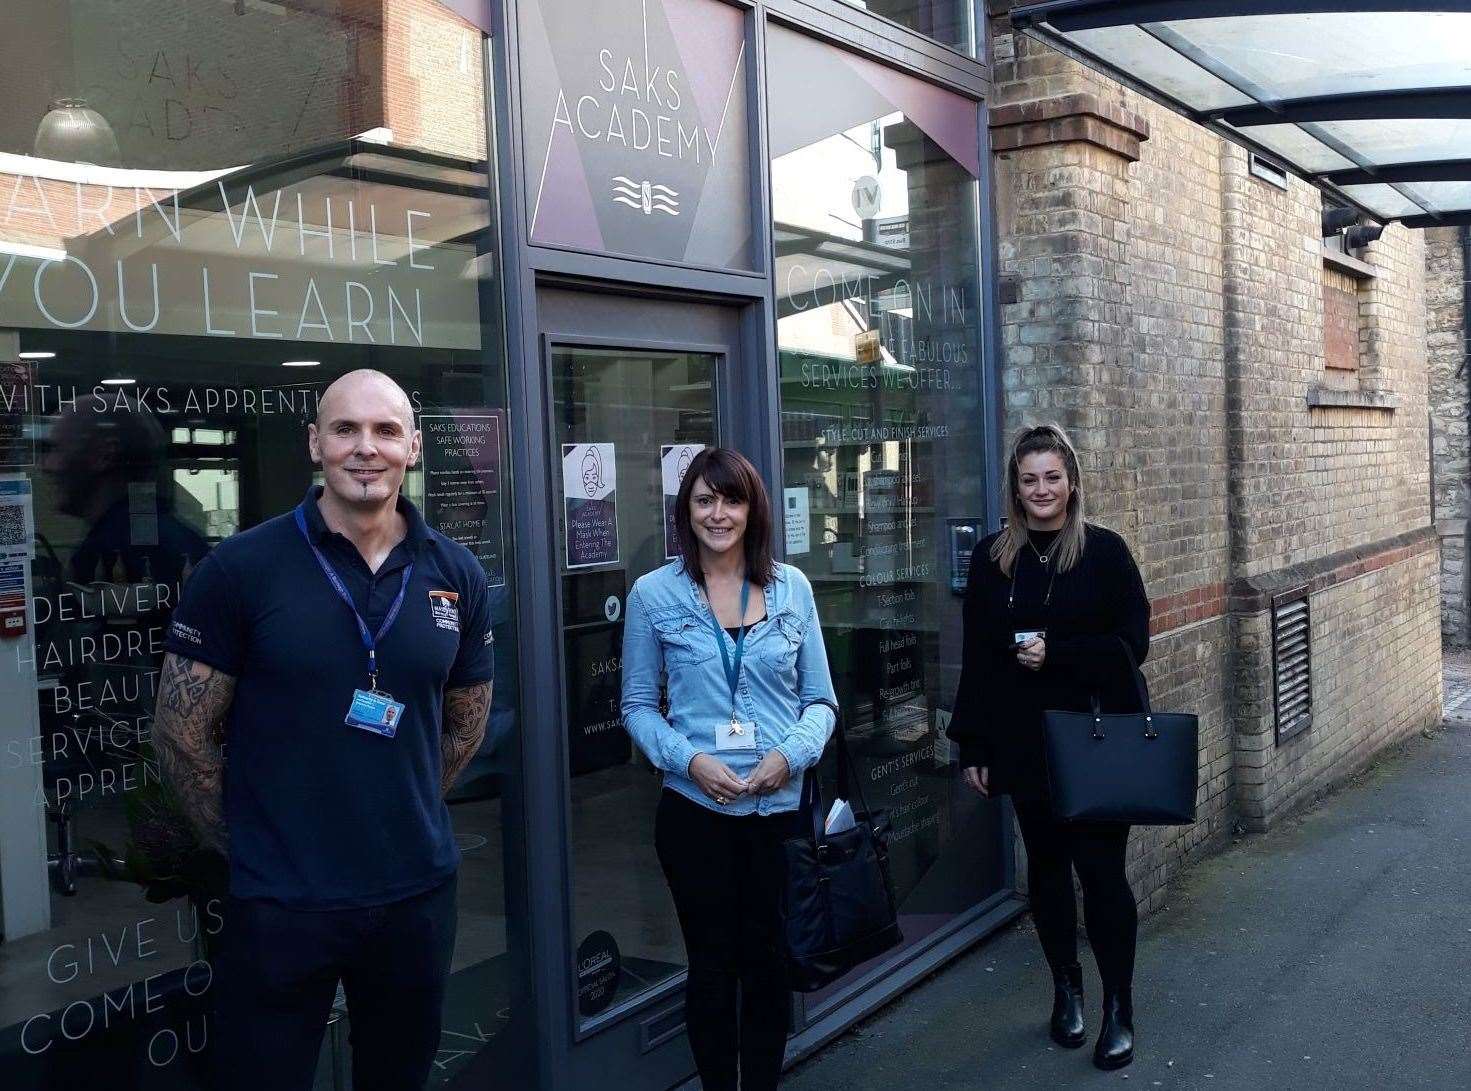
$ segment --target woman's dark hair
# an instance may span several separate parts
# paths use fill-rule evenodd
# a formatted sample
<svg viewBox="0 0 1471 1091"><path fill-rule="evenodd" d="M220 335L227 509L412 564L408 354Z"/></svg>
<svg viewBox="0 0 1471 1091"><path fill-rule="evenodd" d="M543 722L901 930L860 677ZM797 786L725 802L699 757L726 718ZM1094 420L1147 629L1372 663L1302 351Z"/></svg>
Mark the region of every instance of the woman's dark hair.
<svg viewBox="0 0 1471 1091"><path fill-rule="evenodd" d="M690 499L696 482L702 478L713 491L728 500L746 503L750 509L742 543L748 578L760 588L771 582L774 572L771 543L772 520L769 495L754 465L741 453L725 448L705 448L693 458L682 480L675 504L674 517L675 534L683 564L697 584L704 587L705 577L700 562L699 544L693 529L690 514Z"/></svg>

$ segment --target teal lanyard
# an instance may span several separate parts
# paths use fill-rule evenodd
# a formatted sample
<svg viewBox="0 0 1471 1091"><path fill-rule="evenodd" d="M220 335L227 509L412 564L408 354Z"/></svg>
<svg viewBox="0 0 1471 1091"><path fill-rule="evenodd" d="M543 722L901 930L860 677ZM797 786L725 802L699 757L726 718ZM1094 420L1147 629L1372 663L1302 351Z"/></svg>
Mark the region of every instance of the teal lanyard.
<svg viewBox="0 0 1471 1091"><path fill-rule="evenodd" d="M709 603L707 594L708 615L721 655L724 669L731 692L732 708L732 722L736 720L737 697L742 660L747 629L744 619L748 604L750 586L748 581L743 581L740 603L740 613L741 623L738 636L735 641L735 650L733 663L726 645L726 635L714 613L713 604Z"/></svg>

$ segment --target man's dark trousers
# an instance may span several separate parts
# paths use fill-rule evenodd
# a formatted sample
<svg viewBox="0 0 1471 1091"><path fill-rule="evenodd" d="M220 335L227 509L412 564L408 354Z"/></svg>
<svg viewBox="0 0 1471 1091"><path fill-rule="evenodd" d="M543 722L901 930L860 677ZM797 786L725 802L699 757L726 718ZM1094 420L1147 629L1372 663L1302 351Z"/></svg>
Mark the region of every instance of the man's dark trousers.
<svg viewBox="0 0 1471 1091"><path fill-rule="evenodd" d="M407 900L376 907L321 911L290 910L270 901L232 898L228 901L214 986L217 992L214 1032L218 1091L310 1091L325 1029L340 979L345 991L351 1032L353 1091L413 1091L424 1086L439 1047L442 1005L456 931L456 878Z"/></svg>

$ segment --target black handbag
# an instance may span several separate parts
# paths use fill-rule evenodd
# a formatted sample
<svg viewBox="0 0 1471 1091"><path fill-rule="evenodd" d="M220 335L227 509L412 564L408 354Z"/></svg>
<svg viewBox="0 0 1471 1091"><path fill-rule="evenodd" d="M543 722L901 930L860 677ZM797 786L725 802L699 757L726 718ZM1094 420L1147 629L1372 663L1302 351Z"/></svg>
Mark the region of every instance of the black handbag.
<svg viewBox="0 0 1471 1091"><path fill-rule="evenodd" d="M1195 822L1198 773L1198 718L1192 714L1152 712L1149 697L1131 647L1120 639L1139 698L1141 712L1122 714L1101 713L1097 695L1092 698L1092 712L1044 711L1044 740L1047 771L1054 816L1063 821L1104 821L1143 825L1185 825Z"/></svg>
<svg viewBox="0 0 1471 1091"><path fill-rule="evenodd" d="M790 988L807 993L827 986L856 966L902 943L888 861L889 820L885 813L870 811L864 804L839 716L835 733L838 757L838 798L847 799L854 812L855 827L839 833L827 834L815 769L805 772L799 809L802 831L782 841L784 877L780 907L783 944Z"/></svg>

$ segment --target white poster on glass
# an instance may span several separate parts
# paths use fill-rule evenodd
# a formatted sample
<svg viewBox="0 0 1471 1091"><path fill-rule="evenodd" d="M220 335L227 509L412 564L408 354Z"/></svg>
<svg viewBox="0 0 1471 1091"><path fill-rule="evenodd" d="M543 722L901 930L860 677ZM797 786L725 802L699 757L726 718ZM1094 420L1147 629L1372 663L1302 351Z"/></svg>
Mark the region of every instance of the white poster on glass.
<svg viewBox="0 0 1471 1091"><path fill-rule="evenodd" d="M784 500L783 504L786 553L788 557L804 554L810 552L810 508L809 491L806 486L784 488L783 493Z"/></svg>
<svg viewBox="0 0 1471 1091"><path fill-rule="evenodd" d="M704 447L700 444L662 445L660 460L663 498L665 559L670 561L679 555L674 520L675 505L680 487L692 460Z"/></svg>
<svg viewBox="0 0 1471 1091"><path fill-rule="evenodd" d="M619 559L619 543L616 506L616 468L615 445L611 443L562 445L566 565L570 569L616 563Z"/></svg>

